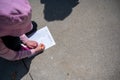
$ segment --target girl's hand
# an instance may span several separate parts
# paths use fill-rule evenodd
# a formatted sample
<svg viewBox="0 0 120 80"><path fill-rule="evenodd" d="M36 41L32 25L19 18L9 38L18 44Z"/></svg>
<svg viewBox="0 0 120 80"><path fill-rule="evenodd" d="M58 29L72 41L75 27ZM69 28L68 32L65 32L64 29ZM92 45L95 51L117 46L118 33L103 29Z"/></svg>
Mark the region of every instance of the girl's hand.
<svg viewBox="0 0 120 80"><path fill-rule="evenodd" d="M35 52L38 53L44 51L45 47L45 45L41 43L42 44L40 44L35 48Z"/></svg>
<svg viewBox="0 0 120 80"><path fill-rule="evenodd" d="M28 40L25 44L28 48L33 49L37 48L38 44L36 41Z"/></svg>

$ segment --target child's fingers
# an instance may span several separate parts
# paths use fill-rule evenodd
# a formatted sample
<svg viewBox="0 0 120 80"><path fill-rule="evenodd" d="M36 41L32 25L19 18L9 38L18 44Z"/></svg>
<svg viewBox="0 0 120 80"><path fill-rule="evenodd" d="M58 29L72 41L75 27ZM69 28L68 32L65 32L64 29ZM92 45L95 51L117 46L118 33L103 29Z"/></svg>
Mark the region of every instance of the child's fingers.
<svg viewBox="0 0 120 80"><path fill-rule="evenodd" d="M41 49L45 49L45 46L42 42L40 45Z"/></svg>
<svg viewBox="0 0 120 80"><path fill-rule="evenodd" d="M35 48L35 51L38 52L44 51L45 47L44 44L40 43L42 44L39 44L37 48Z"/></svg>

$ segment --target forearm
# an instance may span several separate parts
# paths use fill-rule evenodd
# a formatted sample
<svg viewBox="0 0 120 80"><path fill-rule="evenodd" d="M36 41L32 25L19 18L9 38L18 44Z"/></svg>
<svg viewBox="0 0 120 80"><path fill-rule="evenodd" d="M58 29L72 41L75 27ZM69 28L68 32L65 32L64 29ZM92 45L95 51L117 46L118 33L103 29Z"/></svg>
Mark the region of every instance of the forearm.
<svg viewBox="0 0 120 80"><path fill-rule="evenodd" d="M33 50L21 50L23 51L19 51L16 53L16 57L15 55L13 59L12 58L13 61L18 60L20 60L31 56L36 52Z"/></svg>
<svg viewBox="0 0 120 80"><path fill-rule="evenodd" d="M18 51L15 51L10 49L5 46L1 39L0 40L0 57L4 58L11 61L19 60L30 56L34 54L35 52L35 50L33 49L27 49L29 50L22 49Z"/></svg>
<svg viewBox="0 0 120 80"><path fill-rule="evenodd" d="M20 36L20 40L25 44L29 39L25 34L24 34Z"/></svg>
<svg viewBox="0 0 120 80"><path fill-rule="evenodd" d="M7 49L3 51L0 51L0 57L4 58L11 61L19 60L24 58L32 56L33 53L34 55L35 51L33 50L26 50L14 51L10 49Z"/></svg>

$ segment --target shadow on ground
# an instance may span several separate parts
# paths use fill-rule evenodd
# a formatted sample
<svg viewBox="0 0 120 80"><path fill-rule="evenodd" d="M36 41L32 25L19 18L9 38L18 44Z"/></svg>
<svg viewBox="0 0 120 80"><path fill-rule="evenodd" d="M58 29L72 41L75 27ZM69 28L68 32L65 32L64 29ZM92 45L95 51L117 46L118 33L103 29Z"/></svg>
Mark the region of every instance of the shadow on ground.
<svg viewBox="0 0 120 80"><path fill-rule="evenodd" d="M46 21L62 20L63 20L68 16L69 16L72 11L72 8L76 6L78 3L79 5L79 1L77 0L43 0L39 1L43 4L44 4L44 17Z"/></svg>
<svg viewBox="0 0 120 80"><path fill-rule="evenodd" d="M24 63L24 60L16 61L8 61L4 59L0 58L0 80L21 80L22 77L28 73L31 62L31 59L27 60L29 64L27 64L27 69Z"/></svg>
<svg viewBox="0 0 120 80"><path fill-rule="evenodd" d="M40 52L40 53L33 56L29 58L27 58L17 61L9 61L2 58L0 58L0 80L20 80L29 72L31 61L38 55L43 53L44 52ZM32 76L30 73L28 74L31 79L33 80Z"/></svg>

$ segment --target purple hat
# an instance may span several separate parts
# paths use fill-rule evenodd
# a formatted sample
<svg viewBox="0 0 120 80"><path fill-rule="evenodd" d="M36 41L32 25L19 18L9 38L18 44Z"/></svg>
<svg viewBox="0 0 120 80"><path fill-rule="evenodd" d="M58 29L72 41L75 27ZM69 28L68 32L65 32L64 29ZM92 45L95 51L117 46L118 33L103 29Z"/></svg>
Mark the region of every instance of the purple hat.
<svg viewBox="0 0 120 80"><path fill-rule="evenodd" d="M0 0L0 37L9 35L12 36L19 36L30 31L31 29L31 14L32 12L31 7L28 1L29 0Z"/></svg>

